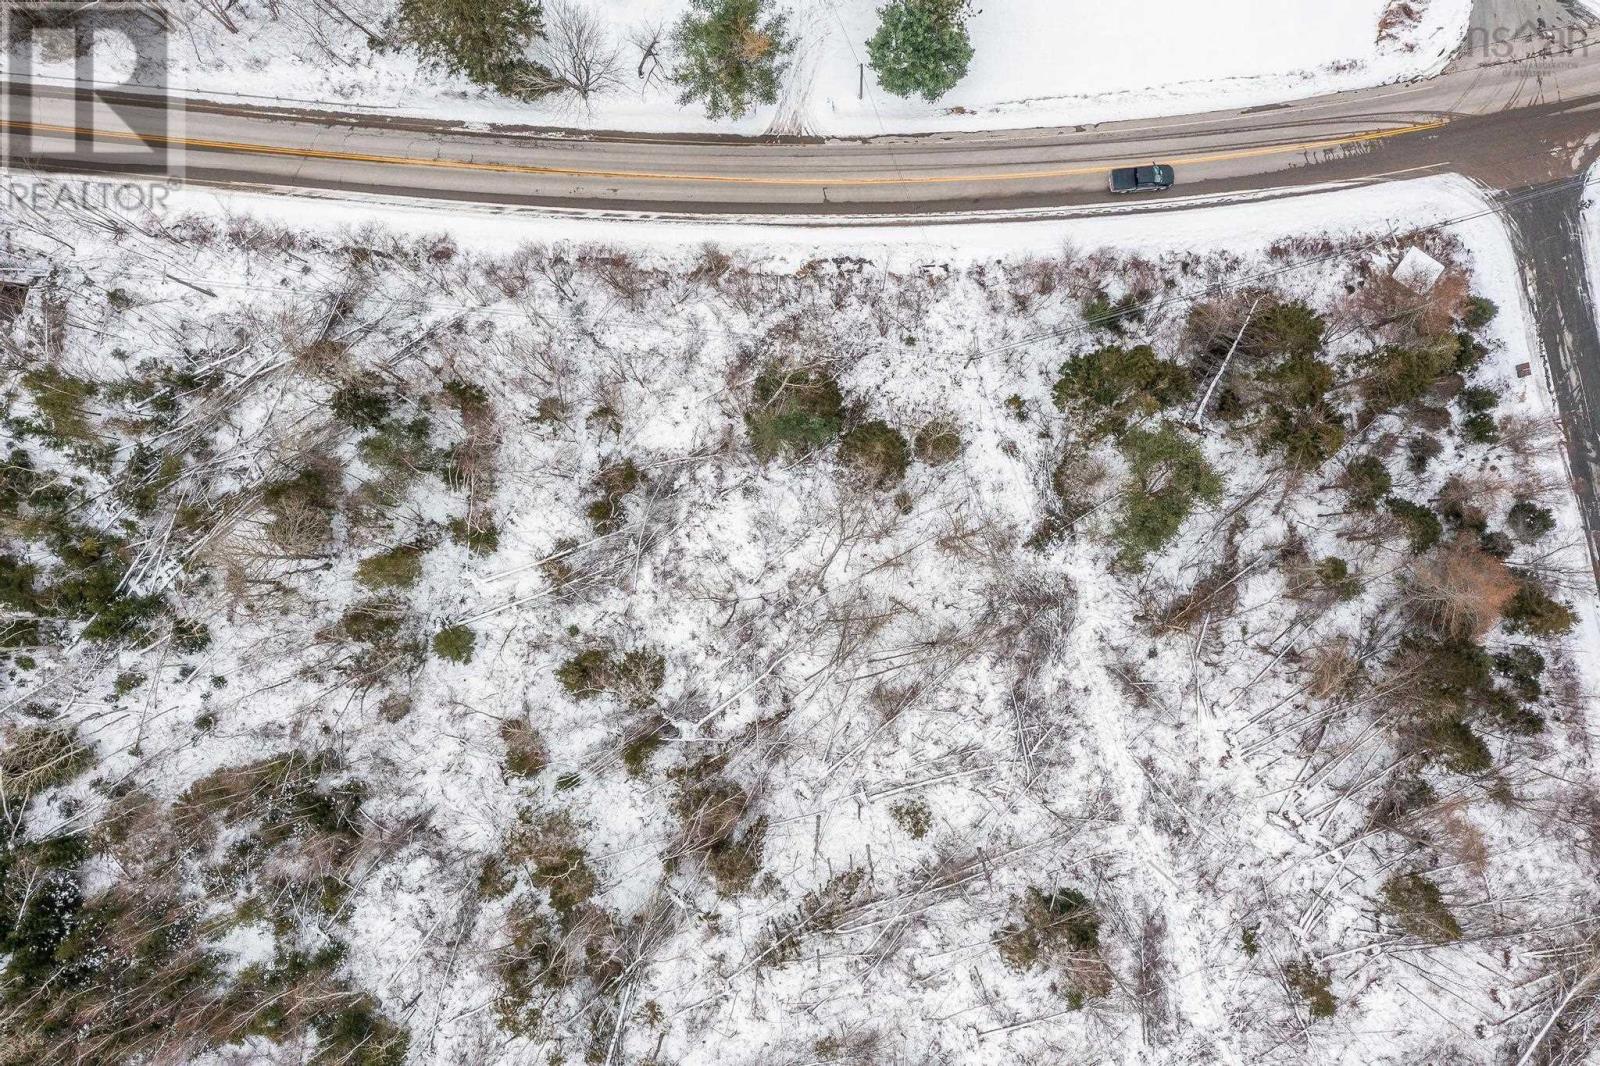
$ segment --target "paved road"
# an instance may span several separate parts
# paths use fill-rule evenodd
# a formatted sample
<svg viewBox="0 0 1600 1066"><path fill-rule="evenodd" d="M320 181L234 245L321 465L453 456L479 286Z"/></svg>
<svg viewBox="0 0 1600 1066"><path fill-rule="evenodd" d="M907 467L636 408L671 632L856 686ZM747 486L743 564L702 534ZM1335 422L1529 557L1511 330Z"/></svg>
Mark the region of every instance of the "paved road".
<svg viewBox="0 0 1600 1066"><path fill-rule="evenodd" d="M1581 220L1581 206L1588 190L1574 182L1562 182L1538 188L1518 190L1502 197L1515 240L1540 342L1544 350L1562 419L1568 460L1589 540L1591 560L1600 581L1600 444L1595 414L1600 408L1600 331L1597 326L1589 272L1586 268Z"/></svg>
<svg viewBox="0 0 1600 1066"><path fill-rule="evenodd" d="M1572 172L1600 140L1600 28L1592 45L1558 0L1479 0L1474 28L1461 57L1440 77L1266 107L1093 126L844 140L646 136L529 129L483 132L452 124L252 108L192 101L178 114L151 97L121 96L89 105L62 89L10 84L4 114L9 156L44 167L127 169L127 159L90 164L61 150L88 145L112 153L138 149L140 136L174 150L170 161L192 179L495 202L686 213L869 214L1074 205L1106 202L1105 173L1111 165L1159 159L1177 166L1182 192L1202 196L1329 181L1368 181L1440 170L1458 170L1500 189L1529 185Z"/></svg>

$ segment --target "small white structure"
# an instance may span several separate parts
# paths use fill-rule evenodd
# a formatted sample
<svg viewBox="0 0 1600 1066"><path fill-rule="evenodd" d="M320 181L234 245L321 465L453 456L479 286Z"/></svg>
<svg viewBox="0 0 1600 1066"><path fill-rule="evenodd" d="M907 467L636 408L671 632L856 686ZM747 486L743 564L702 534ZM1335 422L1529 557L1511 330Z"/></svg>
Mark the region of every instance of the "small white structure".
<svg viewBox="0 0 1600 1066"><path fill-rule="evenodd" d="M1406 251L1391 275L1399 283L1419 294L1424 294L1431 290L1446 270L1444 265L1414 245Z"/></svg>

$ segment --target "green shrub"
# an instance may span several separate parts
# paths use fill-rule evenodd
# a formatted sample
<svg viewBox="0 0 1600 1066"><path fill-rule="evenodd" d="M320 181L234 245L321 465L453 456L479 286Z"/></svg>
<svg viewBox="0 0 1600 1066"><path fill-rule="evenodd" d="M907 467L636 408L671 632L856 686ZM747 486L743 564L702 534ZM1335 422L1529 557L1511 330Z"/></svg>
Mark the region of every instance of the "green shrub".
<svg viewBox="0 0 1600 1066"><path fill-rule="evenodd" d="M1146 317L1141 294L1130 292L1113 303L1105 292L1097 291L1082 303L1082 313L1086 324L1090 327L1120 335L1125 333L1130 325L1142 323Z"/></svg>
<svg viewBox="0 0 1600 1066"><path fill-rule="evenodd" d="M93 750L82 742L75 728L37 724L24 726L8 725L2 735L5 744L0 749L0 775L13 802L23 801L35 794L71 781L95 763Z"/></svg>
<svg viewBox="0 0 1600 1066"><path fill-rule="evenodd" d="M1002 957L1012 968L1022 970L1054 959L1063 954L1093 952L1098 951L1100 918L1093 903L1081 892L1073 888L1058 888L1047 892L1031 886L1022 898L1020 922L1006 926L997 937L996 944Z"/></svg>
<svg viewBox="0 0 1600 1066"><path fill-rule="evenodd" d="M769 818L760 815L744 831L713 843L704 852L704 863L722 897L733 897L747 891L760 871L763 862L765 841L769 826Z"/></svg>
<svg viewBox="0 0 1600 1066"><path fill-rule="evenodd" d="M1374 367L1364 386L1365 397L1373 408L1380 411L1391 409L1420 399L1431 384L1454 367L1457 353L1453 345L1435 345L1413 348L1387 346L1374 355Z"/></svg>
<svg viewBox="0 0 1600 1066"><path fill-rule="evenodd" d="M1493 768L1492 757L1482 739L1465 723L1458 719L1451 718L1429 723L1420 735L1425 749L1442 760L1445 766L1454 773L1470 776L1482 775Z"/></svg>
<svg viewBox="0 0 1600 1066"><path fill-rule="evenodd" d="M433 425L426 415L417 415L409 419L393 418L384 421L358 443L358 452L365 461L395 481L389 493L396 494L417 474L437 471L440 464L440 454L429 444Z"/></svg>
<svg viewBox="0 0 1600 1066"><path fill-rule="evenodd" d="M932 828L932 811L925 800L918 798L904 801L893 806L890 811L891 815L904 831L914 840L922 840Z"/></svg>
<svg viewBox="0 0 1600 1066"><path fill-rule="evenodd" d="M116 497L142 516L149 516L157 507L163 494L178 481L184 470L183 456L175 453L164 453L141 442L136 445L119 474L114 492Z"/></svg>
<svg viewBox="0 0 1600 1066"><path fill-rule="evenodd" d="M310 552L324 548L333 537L333 519L342 482L341 471L329 464L315 464L299 471L292 478L271 483L262 492L262 502L272 517L267 529L269 536L282 547L298 552Z"/></svg>
<svg viewBox="0 0 1600 1066"><path fill-rule="evenodd" d="M1325 590L1331 593L1341 601L1347 601L1355 598L1360 594L1362 586L1359 577L1351 574L1348 564L1344 559L1337 557L1327 557L1318 561L1315 568L1315 573L1318 584Z"/></svg>
<svg viewBox="0 0 1600 1066"><path fill-rule="evenodd" d="M376 387L370 382L358 382L345 385L334 391L330 399L330 408L336 420L345 425L358 430L368 430L377 428L388 418L391 407L390 397L380 388Z"/></svg>
<svg viewBox="0 0 1600 1066"><path fill-rule="evenodd" d="M1187 372L1176 364L1158 358L1151 347L1143 345L1132 348L1111 346L1071 358L1063 364L1052 394L1058 409L1090 419L1089 434L1095 436L1123 431L1132 419L1150 415L1192 397L1192 383Z"/></svg>
<svg viewBox="0 0 1600 1066"><path fill-rule="evenodd" d="M37 565L25 562L13 554L0 552L0 604L16 610L42 614L48 609L40 600L36 582L39 574Z"/></svg>
<svg viewBox="0 0 1600 1066"><path fill-rule="evenodd" d="M625 500L644 482L644 476L632 458L605 465L597 475L594 484L601 494L599 499L586 508L585 514L597 533L608 534L622 527Z"/></svg>
<svg viewBox="0 0 1600 1066"><path fill-rule="evenodd" d="M435 654L445 659L461 664L469 664L473 657L475 644L475 632L465 625L451 625L440 630L433 638L432 644Z"/></svg>
<svg viewBox="0 0 1600 1066"><path fill-rule="evenodd" d="M1552 598L1544 588L1532 579L1525 579L1503 613L1507 631L1543 637L1554 637L1570 632L1576 623L1576 615L1569 606Z"/></svg>
<svg viewBox="0 0 1600 1066"><path fill-rule="evenodd" d="M1528 501L1520 500L1512 505L1507 514L1507 526L1518 539L1527 542L1537 541L1555 529L1556 521L1551 510Z"/></svg>
<svg viewBox="0 0 1600 1066"><path fill-rule="evenodd" d="M904 436L897 430L882 421L871 421L851 429L840 438L839 457L842 464L865 483L877 488L887 488L900 483L909 464L910 450Z"/></svg>
<svg viewBox="0 0 1600 1066"><path fill-rule="evenodd" d="M959 429L953 423L945 421L933 421L918 429L913 441L913 453L918 461L931 466L943 465L959 458L965 448Z"/></svg>
<svg viewBox="0 0 1600 1066"><path fill-rule="evenodd" d="M1461 327L1468 332L1476 332L1488 326L1498 314L1498 307L1493 301L1483 297L1474 295L1468 297L1464 303L1460 318Z"/></svg>
<svg viewBox="0 0 1600 1066"><path fill-rule="evenodd" d="M1267 450L1278 452L1292 469L1307 472L1317 470L1342 448L1345 440L1344 417L1332 405L1319 403L1307 408L1272 406L1262 426L1261 439Z"/></svg>
<svg viewBox="0 0 1600 1066"><path fill-rule="evenodd" d="M1197 502L1215 500L1222 492L1222 480L1208 464L1199 446L1168 425L1154 430L1131 429L1122 435L1121 446L1130 468L1130 482L1125 493L1122 508L1112 530L1120 564L1130 569L1139 569L1147 556L1163 548L1177 533Z"/></svg>
<svg viewBox="0 0 1600 1066"><path fill-rule="evenodd" d="M770 368L758 375L755 383L753 408L745 417L753 448L758 458L767 461L786 455L802 455L826 446L839 436L842 426L843 398L837 385L828 375L800 369L782 370Z"/></svg>
<svg viewBox="0 0 1600 1066"><path fill-rule="evenodd" d="M1524 706L1516 691L1497 688L1483 694L1478 703L1478 711L1480 715L1490 720L1504 732L1522 736L1534 736L1541 732L1546 724L1543 716Z"/></svg>
<svg viewBox="0 0 1600 1066"><path fill-rule="evenodd" d="M1456 397L1466 411L1477 413L1486 413L1494 410L1498 405L1500 397L1497 391L1489 388L1478 386L1464 388Z"/></svg>
<svg viewBox="0 0 1600 1066"><path fill-rule="evenodd" d="M452 542L465 547L474 555L493 555L499 548L499 530L495 523L485 518L453 518L447 523Z"/></svg>
<svg viewBox="0 0 1600 1066"><path fill-rule="evenodd" d="M682 17L672 32L672 42L679 58L670 75L681 91L680 103L701 102L709 118L741 118L756 105L776 102L784 61L792 46L785 16L771 14L767 0L690 0L690 11Z"/></svg>
<svg viewBox="0 0 1600 1066"><path fill-rule="evenodd" d="M406 606L403 601L388 599L369 599L352 604L343 614L336 628L339 634L348 639L358 643L378 645L390 642L400 634L406 619Z"/></svg>
<svg viewBox="0 0 1600 1066"><path fill-rule="evenodd" d="M420 579L422 572L423 549L414 545L402 545L359 561L356 572L357 581L368 588L376 590L412 588Z"/></svg>
<svg viewBox="0 0 1600 1066"><path fill-rule="evenodd" d="M1546 667L1545 659L1535 648L1526 645L1517 645L1493 657L1495 673L1509 681L1518 696L1525 701L1537 701L1542 695L1541 677Z"/></svg>
<svg viewBox="0 0 1600 1066"><path fill-rule="evenodd" d="M1284 968L1284 976L1289 989L1305 1006L1311 1019L1325 1019L1333 1016L1337 1008L1337 1001L1331 991L1331 978L1308 958L1292 962Z"/></svg>
<svg viewBox="0 0 1600 1066"><path fill-rule="evenodd" d="M1408 933L1423 939L1436 942L1447 942L1460 939L1462 932L1460 925L1444 902L1438 886L1426 877L1416 873L1392 875L1383 885L1383 895L1387 905L1400 924Z"/></svg>
<svg viewBox="0 0 1600 1066"><path fill-rule="evenodd" d="M1279 302L1275 299L1263 309L1258 309L1246 330L1240 345L1242 351L1257 358L1281 358L1290 363L1313 364L1326 367L1314 358L1322 349L1326 325L1321 316L1301 302ZM1324 385L1315 398L1319 399L1328 386ZM1328 372L1328 384L1332 381L1330 368Z"/></svg>
<svg viewBox="0 0 1600 1066"><path fill-rule="evenodd" d="M366 995L343 996L344 1005L331 1012L324 1010L314 1016L313 1025L322 1042L309 1066L404 1066L409 1050L409 1032L383 1017L376 1002Z"/></svg>
<svg viewBox="0 0 1600 1066"><path fill-rule="evenodd" d="M536 730L528 723L520 720L508 720L500 725L499 734L506 748L505 762L506 772L512 776L526 778L537 776L548 766L549 756L542 739Z"/></svg>
<svg viewBox="0 0 1600 1066"><path fill-rule="evenodd" d="M947 93L964 77L973 54L965 23L970 11L968 0L892 0L879 10L879 29L866 44L868 58L882 88L900 97L918 96L931 103Z"/></svg>
<svg viewBox="0 0 1600 1066"><path fill-rule="evenodd" d="M1454 369L1459 373L1466 374L1477 368L1488 353L1488 347L1466 332L1457 333L1454 341L1456 350L1453 362Z"/></svg>
<svg viewBox="0 0 1600 1066"><path fill-rule="evenodd" d="M65 374L52 367L43 367L26 373L22 377L22 383L29 393L49 434L60 441L88 441L94 436L86 412L86 402L97 394L98 386L92 382Z"/></svg>
<svg viewBox="0 0 1600 1066"><path fill-rule="evenodd" d="M612 659L607 651L598 648L584 650L569 658L556 669L557 680L573 699L585 700L594 698L604 693L609 686L612 672Z"/></svg>
<svg viewBox="0 0 1600 1066"><path fill-rule="evenodd" d="M1498 422L1492 415L1485 413L1475 413L1467 416L1462 423L1462 434L1464 439L1470 443L1490 445L1500 441L1500 430Z"/></svg>
<svg viewBox="0 0 1600 1066"><path fill-rule="evenodd" d="M628 776L639 777L644 774L653 755L666 744L665 730L666 722L656 718L644 729L625 743L621 752L621 758Z"/></svg>
<svg viewBox="0 0 1600 1066"><path fill-rule="evenodd" d="M1349 498L1350 506L1358 510L1371 510L1388 495L1392 486L1392 478L1382 460L1374 455L1365 455L1354 459L1346 466L1343 477L1343 483Z"/></svg>
<svg viewBox="0 0 1600 1066"><path fill-rule="evenodd" d="M537 97L548 83L548 72L527 58L528 47L541 36L541 5L530 0L400 0L396 21L403 37L427 58L476 83L510 96L528 99Z"/></svg>
<svg viewBox="0 0 1600 1066"><path fill-rule="evenodd" d="M1437 545L1442 537L1443 527L1439 519L1431 509L1398 496L1390 495L1385 501L1387 508L1398 520L1407 539L1410 552L1414 554L1422 554Z"/></svg>
<svg viewBox="0 0 1600 1066"><path fill-rule="evenodd" d="M1407 445L1408 467L1412 473L1420 475L1425 471L1431 461L1442 453L1444 447L1436 438L1427 434L1419 434L1409 440Z"/></svg>
<svg viewBox="0 0 1600 1066"><path fill-rule="evenodd" d="M445 382L442 390L444 395L466 419L480 418L490 413L490 401L487 391L480 385L460 379L453 378Z"/></svg>

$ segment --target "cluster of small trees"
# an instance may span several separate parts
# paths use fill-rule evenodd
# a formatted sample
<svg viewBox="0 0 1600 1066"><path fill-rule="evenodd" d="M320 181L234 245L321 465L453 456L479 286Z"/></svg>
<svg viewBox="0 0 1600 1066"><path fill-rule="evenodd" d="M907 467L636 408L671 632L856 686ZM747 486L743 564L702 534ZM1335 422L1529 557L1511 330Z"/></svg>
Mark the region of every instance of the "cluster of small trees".
<svg viewBox="0 0 1600 1066"><path fill-rule="evenodd" d="M561 93L581 100L618 90L627 83L621 47L594 14L573 0L401 0L392 34L431 61L499 93L526 101ZM690 7L666 36L674 56L666 75L678 87L682 104L699 103L710 118L741 118L756 106L775 104L794 43L785 15L775 12L771 0L690 0ZM881 86L890 93L933 101L944 95L964 77L973 53L966 28L971 0L892 0L879 11L880 27L865 46ZM661 63L662 32L644 28L631 37L639 56L636 74L642 81L654 78Z"/></svg>

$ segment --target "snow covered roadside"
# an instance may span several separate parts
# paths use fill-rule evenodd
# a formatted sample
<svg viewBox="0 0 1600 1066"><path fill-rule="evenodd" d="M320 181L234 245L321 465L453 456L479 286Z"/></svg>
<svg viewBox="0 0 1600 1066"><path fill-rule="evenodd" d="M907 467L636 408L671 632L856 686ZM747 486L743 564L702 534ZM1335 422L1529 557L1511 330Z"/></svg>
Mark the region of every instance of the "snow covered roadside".
<svg viewBox="0 0 1600 1066"><path fill-rule="evenodd" d="M876 0L787 0L790 27L798 42L780 102L736 123L707 121L695 106L682 107L663 77L639 81L633 36L669 29L685 9L685 0L579 0L602 17L620 51L624 88L587 109L555 102L529 105L489 96L465 82L421 67L409 53L374 50L349 22L315 6L280 19L268 17L266 0L245 0L228 8L233 31L196 9L173 41L176 86L198 96L497 123L650 131L777 133L847 136L1080 124L1250 106L1426 76L1442 68L1464 36L1472 0L1342 0L1291 0L1267 5L1248 0L1149 0L1136 6L1032 0L982 6L970 24L975 57L967 77L945 98L932 105L893 97L878 90L870 69L861 77L866 41L877 27ZM393 9L388 0L370 0L342 7L365 26L381 27ZM1380 35L1386 12L1402 6L1419 16ZM41 75L70 78L68 64L40 64ZM116 43L106 43L105 72L117 68Z"/></svg>
<svg viewBox="0 0 1600 1066"><path fill-rule="evenodd" d="M1396 254L1387 237L1446 220L1476 291L1500 304L1480 380L1501 393L1501 414L1548 415L1538 377L1516 378L1529 336L1510 242L1469 184L1435 178L1379 189L1161 215L881 232L645 224L177 192L168 209L201 217L174 247L137 230L14 219L18 237L123 293L84 300L79 318L107 328L147 322L147 345L199 342L225 366L246 331L252 380L278 383L240 403L240 439L223 455L258 453L273 410L320 417L305 373L272 373L297 305L317 322L338 318L356 358L384 361L422 346L428 361L401 365L405 378L463 373L489 390L507 438L494 506L505 535L488 560L439 544L416 593L431 620L482 611L480 657L468 668L431 661L405 718L384 722L285 669L316 636L260 638L277 625L312 629L353 594L349 558L319 577L295 612L246 612L218 633L201 674L226 674L204 736L191 729L196 687L167 681L145 744L164 795L216 766L262 754L287 731L332 734L372 784L375 810L434 810L455 849L492 855L522 803L574 811L609 907L639 914L658 881L656 848L671 831L667 764L753 732L761 739L734 769L759 797L774 885L728 899L667 874L680 931L644 966L661 1036L632 1023L629 1058L662 1046L678 1062L812 1061L861 1031L885 1041L884 1056L960 1062L1278 1060L1297 1063L1490 1062L1491 1046L1459 1035L1479 1024L1499 1030L1533 964L1492 941L1431 948L1378 928L1377 885L1406 851L1368 850L1365 801L1361 718L1332 724L1341 755L1305 774L1324 737L1298 738L1322 705L1297 706L1297 674L1263 676L1294 645L1278 577L1240 574L1242 612L1189 635L1156 634L1135 608L1189 588L1216 562L1219 515L1200 516L1150 575L1159 596L1141 601L1143 580L1112 573L1096 537L1029 550L1017 546L1044 508L1063 429L1049 392L1061 359L1100 344L1051 264L1105 278L1144 277L1160 295L1148 326L1164 355L1179 349L1186 295L1260 280L1293 298L1335 307L1362 263L1379 279ZM495 944L503 903L461 904L462 881L419 846L361 885L351 908L353 973L417 1033L412 1062L532 1061L537 1042L505 1043L489 1023L495 988L468 948ZM874 415L908 427L951 416L967 441L961 462L912 469L905 503L839 493L826 463L749 463L737 399L754 357L857 339L838 361L843 386ZM1121 990L1076 1011L1043 974L999 966L991 939L1027 885L1082 884L1104 906L1106 947L1126 975L1136 946L1163 995ZM1461 818L1483 835L1480 873L1440 872L1475 933L1507 914L1560 918L1587 893L1561 839L1531 831L1532 814L1476 796ZM647 642L667 652L667 713L700 722L657 755L657 772L624 776L611 756L621 707L569 699L551 675L580 628L585 638ZM637 503L654 533L620 555L615 585L553 601L552 543L579 532L598 465L636 456L662 491ZM1381 584L1394 551L1349 545L1325 520L1342 496L1319 475L1277 508L1259 507L1239 549L1264 556L1297 525L1318 555L1349 553ZM756 970L758 938L846 872L863 868L883 887L785 964ZM1009 681L1025 650L1007 645L975 664L942 657L1004 592L1046 619L1036 693ZM878 604L890 620L836 678L825 647L802 639L814 588L841 609ZM1277 974L1304 951L1335 968L1341 1014L1307 1026L1286 1004ZM554 767L530 783L504 779L495 720L524 716L547 736ZM1205 444L1240 496L1273 471L1213 424ZM1579 748L1553 727L1539 769L1550 778L1588 769ZM407 504L405 520L439 525L453 501L432 483ZM927 840L898 831L892 807L915 797L935 819ZM1571 568L1575 512L1560 507L1550 567ZM1345 604L1322 617L1329 636L1362 633L1366 608ZM1438 469L1481 471L1486 453L1454 444ZM1418 1012L1435 979L1449 979L1464 998ZM904 675L933 696L884 713ZM118 768L133 768L112 720L98 726ZM822 335L787 328L789 315L821 308ZM938 678L899 673L908 656L935 655ZM746 309L798 282L770 318ZM984 584L996 557L1021 587ZM543 389L582 407L547 417ZM710 294L688 279L720 272L731 280ZM1560 476L1555 453L1533 457L1541 474ZM487 276L468 265L474 256L498 257ZM187 314L215 328L177 330Z"/></svg>

